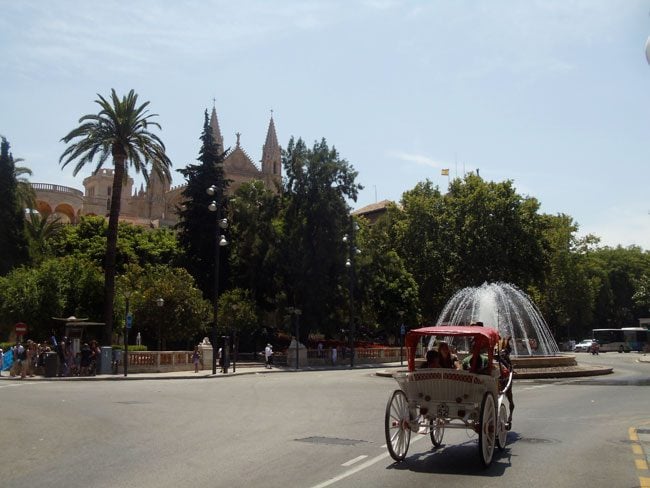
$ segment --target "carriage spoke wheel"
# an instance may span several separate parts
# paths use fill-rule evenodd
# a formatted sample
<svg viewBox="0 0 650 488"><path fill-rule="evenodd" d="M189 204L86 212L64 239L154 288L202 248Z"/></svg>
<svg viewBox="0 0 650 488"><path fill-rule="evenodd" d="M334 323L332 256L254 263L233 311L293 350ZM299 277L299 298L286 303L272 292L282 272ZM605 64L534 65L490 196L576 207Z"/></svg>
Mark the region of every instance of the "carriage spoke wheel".
<svg viewBox="0 0 650 488"><path fill-rule="evenodd" d="M497 422L495 404L493 395L487 392L484 397L482 403L480 415L479 446L479 453L482 462L485 468L490 465L494 452Z"/></svg>
<svg viewBox="0 0 650 488"><path fill-rule="evenodd" d="M445 430L445 423L444 419L440 418L431 419L430 424L430 437L433 444L436 448L441 446Z"/></svg>
<svg viewBox="0 0 650 488"><path fill-rule="evenodd" d="M508 418L506 406L502 403L499 408L499 413L497 423L497 433L496 442L499 449L501 452L505 449L507 441L508 429Z"/></svg>
<svg viewBox="0 0 650 488"><path fill-rule="evenodd" d="M402 461L405 457L409 447L411 431L410 428L410 419L408 403L406 396L402 390L395 390L391 396L386 406L385 423L385 433L387 448L392 458L396 461Z"/></svg>

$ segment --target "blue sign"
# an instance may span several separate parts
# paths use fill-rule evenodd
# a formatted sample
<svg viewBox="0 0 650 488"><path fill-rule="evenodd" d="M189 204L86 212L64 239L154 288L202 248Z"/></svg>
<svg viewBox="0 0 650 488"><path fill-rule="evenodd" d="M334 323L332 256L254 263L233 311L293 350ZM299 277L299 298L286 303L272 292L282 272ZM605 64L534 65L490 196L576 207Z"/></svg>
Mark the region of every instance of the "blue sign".
<svg viewBox="0 0 650 488"><path fill-rule="evenodd" d="M132 314L130 312L126 317L126 327L127 329L131 329L132 328L133 318Z"/></svg>
<svg viewBox="0 0 650 488"><path fill-rule="evenodd" d="M405 335L406 329L405 330L405 326L403 323L401 326L401 334L402 336Z"/></svg>

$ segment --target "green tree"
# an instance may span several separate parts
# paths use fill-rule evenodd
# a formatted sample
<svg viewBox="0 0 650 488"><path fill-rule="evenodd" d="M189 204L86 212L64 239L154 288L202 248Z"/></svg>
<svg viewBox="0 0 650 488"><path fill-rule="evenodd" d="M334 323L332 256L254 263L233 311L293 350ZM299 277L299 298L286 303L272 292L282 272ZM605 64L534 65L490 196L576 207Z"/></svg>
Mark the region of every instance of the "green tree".
<svg viewBox="0 0 650 488"><path fill-rule="evenodd" d="M14 172L17 185L16 190L17 200L22 209L30 209L34 207L36 194L27 177L32 175L32 172L29 168L21 166L16 166ZM15 163L23 160L18 158L14 160Z"/></svg>
<svg viewBox="0 0 650 488"><path fill-rule="evenodd" d="M221 332L229 335L233 333L233 340L239 344L239 350L246 351L254 351L258 349L256 340L260 334L260 330L256 310L256 305L249 291L239 288L234 288L226 292L219 297L219 313L220 321L219 325Z"/></svg>
<svg viewBox="0 0 650 488"><path fill-rule="evenodd" d="M28 259L28 246L24 232L24 212L19 199L15 163L12 155L9 151L10 145L5 138L1 136L0 143L0 276L4 275L20 264L26 263Z"/></svg>
<svg viewBox="0 0 650 488"><path fill-rule="evenodd" d="M443 241L454 250L449 256L449 279L451 287L454 291L466 286L477 286L485 282L505 282L512 283L523 289L542 282L544 275L544 261L539 210L539 203L535 198L519 196L510 181L488 183L477 175L469 174L463 179L453 180L445 199L445 234Z"/></svg>
<svg viewBox="0 0 650 488"><path fill-rule="evenodd" d="M281 273L288 305L302 309L301 326L301 339L306 339L311 329L331 334L339 329L338 312L346 296L342 288L347 282L345 267L345 246L341 239L349 229L349 208L345 199L356 200L358 192L362 187L354 182L358 174L347 161L341 158L335 148L330 149L324 139L317 143L309 150L301 139L295 142L292 137L283 156L286 178L283 195L284 207L282 218L282 241L280 253Z"/></svg>
<svg viewBox="0 0 650 488"><path fill-rule="evenodd" d="M122 274L126 266L136 264L140 266L159 264L177 266L182 258L182 252L179 246L174 233L170 230L165 228L153 229L146 228L126 222L119 222L118 242L116 248L116 270ZM65 225L57 232L46 239L45 247L48 255L57 256L64 256L68 255L83 256L101 266L105 255L107 224L106 218L94 216L83 216L77 225Z"/></svg>
<svg viewBox="0 0 650 488"><path fill-rule="evenodd" d="M188 349L200 337L204 336L211 317L211 309L210 302L202 298L201 293L196 287L193 279L186 270L163 265L143 266L128 266L118 282L118 292L116 296L117 308L120 312L119 331L124 333L125 301L123 290L128 289L134 292L130 300L130 310L133 315L133 339L136 330L141 332L144 343L161 350L165 350L169 342L181 344ZM156 303L159 298L165 300L162 307Z"/></svg>
<svg viewBox="0 0 650 488"><path fill-rule="evenodd" d="M230 203L232 234L233 238L229 249L231 273L233 285L250 291L252 297L259 309L268 312L273 310L277 302L277 293L280 284L277 279L278 259L278 247L281 237L279 226L280 197L265 187L262 181L257 180L240 185Z"/></svg>
<svg viewBox="0 0 650 488"><path fill-rule="evenodd" d="M202 142L198 158L199 164L191 164L179 171L184 177L187 183L182 193L183 204L179 210L180 221L176 226L180 245L185 254L185 267L193 277L205 298L213 299L215 295L215 256L218 237L221 232L217 220L217 213L224 217L223 206L216 212L210 211L209 206L213 200L219 208L228 185L223 173L223 161L226 154L214 139L206 110L204 117L203 131L200 138ZM220 253L219 268L219 287L223 287L227 270L225 269L226 259L225 253ZM212 186L216 188L215 195L207 195L206 190Z"/></svg>
<svg viewBox="0 0 650 488"><path fill-rule="evenodd" d="M29 244L29 252L32 263L39 263L48 256L48 240L52 239L62 232L64 225L60 222L60 218L42 214L35 211L29 211L27 219L25 223L25 229Z"/></svg>
<svg viewBox="0 0 650 488"><path fill-rule="evenodd" d="M51 317L67 317L73 315L80 317L89 317L93 320L100 319L102 311L102 290L103 282L101 268L82 258L72 256L45 260L34 268L20 267L0 279L0 323L8 325L21 321L29 325L29 336L37 340L48 338L53 324Z"/></svg>
<svg viewBox="0 0 650 488"><path fill-rule="evenodd" d="M543 230L547 268L542 294L536 301L548 325L555 333L556 337L568 340L586 336L593 319L593 306L595 291L586 269L583 241L576 238L578 226L569 215L560 214L555 216L549 215L542 215Z"/></svg>
<svg viewBox="0 0 650 488"><path fill-rule="evenodd" d="M402 323L410 327L420 326L421 320L419 305L419 291L417 283L406 267L404 261L394 249L386 231L385 221L381 221L370 227L362 224L359 236L359 245L362 251L357 260L359 280L361 287L363 309L363 322L360 330L372 338L381 332L386 336L399 334L399 328Z"/></svg>
<svg viewBox="0 0 650 488"><path fill-rule="evenodd" d="M406 268L418 285L419 305L425 323L434 323L440 310L449 297L449 288L448 281L450 256L455 252L450 242L445 241L445 223L446 211L444 199L438 188L428 180L417 184L412 190L403 193L400 207L390 206L386 216L377 225L385 229L387 241L391 243L390 247L395 250L404 262ZM415 315L411 313L411 320Z"/></svg>
<svg viewBox="0 0 650 488"><path fill-rule="evenodd" d="M99 95L95 102L102 108L98 114L89 114L82 116L79 120L80 125L63 137L62 141L69 145L60 157L63 168L73 161L77 161L73 173L75 177L86 164L98 159L95 171L101 169L108 158L112 156L114 171L106 245L104 268L105 272L104 315L105 328L102 340L103 344L110 344L112 336L116 265L116 252L122 188L127 176L129 164L138 173L142 173L145 181L149 182L149 174L154 173L163 181L169 181L171 177L169 169L171 162L165 152L165 146L158 136L148 130L152 126L160 129L160 125L151 119L158 115L149 113L147 109L149 101L138 106L138 95L132 90L120 99L113 88L110 101Z"/></svg>

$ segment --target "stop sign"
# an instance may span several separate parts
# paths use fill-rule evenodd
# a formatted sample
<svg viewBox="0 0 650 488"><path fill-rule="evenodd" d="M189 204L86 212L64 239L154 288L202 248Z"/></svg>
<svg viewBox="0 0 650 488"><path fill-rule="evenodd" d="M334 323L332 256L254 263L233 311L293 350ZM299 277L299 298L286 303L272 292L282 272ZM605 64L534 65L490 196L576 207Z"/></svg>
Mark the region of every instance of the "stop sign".
<svg viewBox="0 0 650 488"><path fill-rule="evenodd" d="M27 324L23 323L17 323L16 325L15 323L15 328L16 334L17 334L21 335L26 333L27 331Z"/></svg>

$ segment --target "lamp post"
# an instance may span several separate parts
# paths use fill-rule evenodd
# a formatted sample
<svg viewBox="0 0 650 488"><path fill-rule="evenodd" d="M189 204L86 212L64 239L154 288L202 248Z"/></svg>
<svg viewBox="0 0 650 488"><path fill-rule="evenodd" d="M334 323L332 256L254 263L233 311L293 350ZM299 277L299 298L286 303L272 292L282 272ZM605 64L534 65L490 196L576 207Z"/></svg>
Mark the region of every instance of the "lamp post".
<svg viewBox="0 0 650 488"><path fill-rule="evenodd" d="M128 373L128 332L132 325L132 317L129 310L130 303L130 299L132 295L133 291L130 289L126 289L122 292L125 298L125 322L124 345L124 377L126 377Z"/></svg>
<svg viewBox="0 0 650 488"><path fill-rule="evenodd" d="M233 334L232 338L233 344L233 373L237 372L236 371L236 364L238 357L238 343L237 338L236 315L238 307L236 303L232 305L233 315Z"/></svg>
<svg viewBox="0 0 650 488"><path fill-rule="evenodd" d="M397 312L400 318L399 323L400 321L399 328L400 328L399 333L400 355L400 365L403 366L403 348L405 329L403 321L403 316L405 312L401 310Z"/></svg>
<svg viewBox="0 0 650 488"><path fill-rule="evenodd" d="M212 343L213 350L212 367L212 375L216 374L217 362L217 333L218 313L219 279L220 248L225 246L229 243L221 232L228 228L228 223L227 219L221 217L222 203L222 190L214 185L212 185L205 190L209 196L213 196L216 198L208 205L208 209L212 212L216 212L217 228L215 247L214 287L213 308ZM227 355L227 345L224 345L224 355ZM224 368L224 372L227 372L227 368ZM224 359L224 367L225 365L225 357Z"/></svg>
<svg viewBox="0 0 650 488"><path fill-rule="evenodd" d="M296 372L299 368L299 318L302 312L299 308L291 307L287 307L287 311L290 315L290 317L295 315L295 327L296 349L296 368L295 366Z"/></svg>
<svg viewBox="0 0 650 488"><path fill-rule="evenodd" d="M354 343L355 337L354 310L354 283L355 275L354 268L355 256L361 252L358 248L355 247L355 233L359 229L358 225L350 214L350 234L345 234L342 240L347 246L347 256L345 265L348 270L349 300L349 341L351 354L350 359L350 367L354 367L355 349Z"/></svg>
<svg viewBox="0 0 650 488"><path fill-rule="evenodd" d="M161 351L162 349L162 322L159 316L158 323L158 329L157 333L158 337L158 350ZM160 297L156 299L156 303L157 307L162 308L164 305L164 298Z"/></svg>

